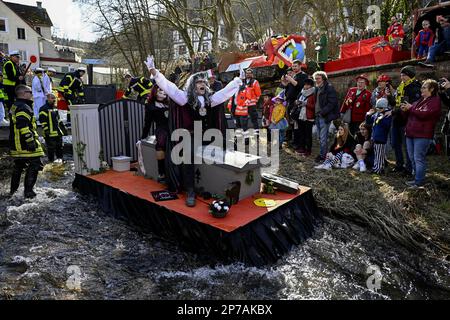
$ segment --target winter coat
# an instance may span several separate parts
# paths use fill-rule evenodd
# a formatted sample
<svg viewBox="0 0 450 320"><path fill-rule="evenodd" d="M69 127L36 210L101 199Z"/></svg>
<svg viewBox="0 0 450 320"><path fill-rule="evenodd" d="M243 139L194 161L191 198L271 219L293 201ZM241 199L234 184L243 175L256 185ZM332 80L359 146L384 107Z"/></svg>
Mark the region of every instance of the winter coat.
<svg viewBox="0 0 450 320"><path fill-rule="evenodd" d="M421 98L421 83L415 79L411 79L411 82L407 84L404 88L403 96L400 92L400 86L397 90L396 99L396 107L393 111L393 122L394 126L399 127L404 127L406 124L405 118L401 114L400 106L403 99L407 100L408 103L412 104L417 101Z"/></svg>
<svg viewBox="0 0 450 320"><path fill-rule="evenodd" d="M315 120L315 111L316 97L314 93L315 88L312 88L308 90L303 89L301 95L300 94L299 100L302 104L300 107L300 111L299 120L306 121L311 121ZM309 92L312 91L312 93ZM306 105L303 104L306 103Z"/></svg>
<svg viewBox="0 0 450 320"><path fill-rule="evenodd" d="M353 123L364 122L367 112L371 109L371 97L372 93L365 89L358 95L357 94L358 88L351 88L348 92L340 111L341 113L345 113L349 109L351 109L351 122Z"/></svg>
<svg viewBox="0 0 450 320"><path fill-rule="evenodd" d="M327 80L322 88L316 88L316 92L315 96L316 100L319 99L320 111L319 115L324 118L327 123L329 123L339 118L340 116L339 110L340 111L338 99L336 91L332 85L328 81Z"/></svg>
<svg viewBox="0 0 450 320"><path fill-rule="evenodd" d="M372 126L372 140L377 144L387 144L390 131L393 119L391 115L387 116L383 113L378 112L372 115L367 115L366 120L367 124Z"/></svg>
<svg viewBox="0 0 450 320"><path fill-rule="evenodd" d="M412 108L408 111L402 113L407 118L406 133L407 138L418 138L433 139L435 132L435 128L440 118L441 114L441 100L439 96L435 96L426 99L422 98L420 100L413 104Z"/></svg>

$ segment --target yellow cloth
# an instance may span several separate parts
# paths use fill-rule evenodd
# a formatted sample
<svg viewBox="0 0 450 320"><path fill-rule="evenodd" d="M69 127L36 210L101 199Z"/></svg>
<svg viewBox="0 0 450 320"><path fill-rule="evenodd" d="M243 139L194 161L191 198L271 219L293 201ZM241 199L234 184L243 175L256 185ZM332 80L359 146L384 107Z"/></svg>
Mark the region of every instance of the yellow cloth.
<svg viewBox="0 0 450 320"><path fill-rule="evenodd" d="M272 122L274 123L278 123L285 118L286 112L286 108L283 104L279 103L277 103L274 108L273 110L272 117Z"/></svg>

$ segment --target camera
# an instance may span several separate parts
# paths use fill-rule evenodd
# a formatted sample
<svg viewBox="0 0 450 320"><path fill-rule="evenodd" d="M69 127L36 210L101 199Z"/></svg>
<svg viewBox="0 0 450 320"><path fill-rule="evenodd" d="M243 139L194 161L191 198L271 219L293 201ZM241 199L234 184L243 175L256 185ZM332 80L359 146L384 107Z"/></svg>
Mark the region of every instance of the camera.
<svg viewBox="0 0 450 320"><path fill-rule="evenodd" d="M445 85L447 81L445 80L447 79L440 79L438 82L440 88L443 88Z"/></svg>

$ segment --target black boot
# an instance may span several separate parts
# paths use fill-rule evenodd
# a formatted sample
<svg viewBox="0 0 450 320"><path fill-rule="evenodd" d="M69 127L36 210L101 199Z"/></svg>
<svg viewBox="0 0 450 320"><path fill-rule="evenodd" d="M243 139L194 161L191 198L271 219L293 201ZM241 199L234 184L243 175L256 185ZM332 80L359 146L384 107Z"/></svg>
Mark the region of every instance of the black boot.
<svg viewBox="0 0 450 320"><path fill-rule="evenodd" d="M20 185L20 182L22 171L20 171L14 170L11 179L10 196L13 196L16 192L18 189Z"/></svg>
<svg viewBox="0 0 450 320"><path fill-rule="evenodd" d="M36 193L33 190L34 186L36 183L38 175L38 171L34 170L28 170L26 176L25 175L24 187L25 185L24 195L26 199L31 199L36 197Z"/></svg>

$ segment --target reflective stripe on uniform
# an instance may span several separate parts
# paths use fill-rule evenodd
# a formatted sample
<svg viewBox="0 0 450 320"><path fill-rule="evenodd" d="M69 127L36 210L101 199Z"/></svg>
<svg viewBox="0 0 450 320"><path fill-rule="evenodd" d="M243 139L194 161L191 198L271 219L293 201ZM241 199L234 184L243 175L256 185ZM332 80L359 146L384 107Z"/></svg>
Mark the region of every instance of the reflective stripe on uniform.
<svg viewBox="0 0 450 320"><path fill-rule="evenodd" d="M40 143L38 139L38 135L36 129L36 121L33 115L31 115L24 111L20 111L16 113L18 107L14 104L11 108L10 112L11 118L11 124L13 137L11 137L13 145L11 146L10 155L15 158L28 158L39 157L44 156L44 152ZM28 151L21 146L25 139L25 143L34 142L36 143L36 151ZM27 119L28 123L27 127L21 128L17 128L17 118L23 118Z"/></svg>
<svg viewBox="0 0 450 320"><path fill-rule="evenodd" d="M246 106L238 106L240 105L236 106L235 115L238 116L248 116L248 107Z"/></svg>
<svg viewBox="0 0 450 320"><path fill-rule="evenodd" d="M26 135L24 134L30 133L30 129L27 127L19 129L19 131L21 135Z"/></svg>
<svg viewBox="0 0 450 320"><path fill-rule="evenodd" d="M26 118L27 118L27 120L31 121L31 119L32 119L30 115L25 112L21 111L22 112L18 112L15 116L16 118L22 116Z"/></svg>

